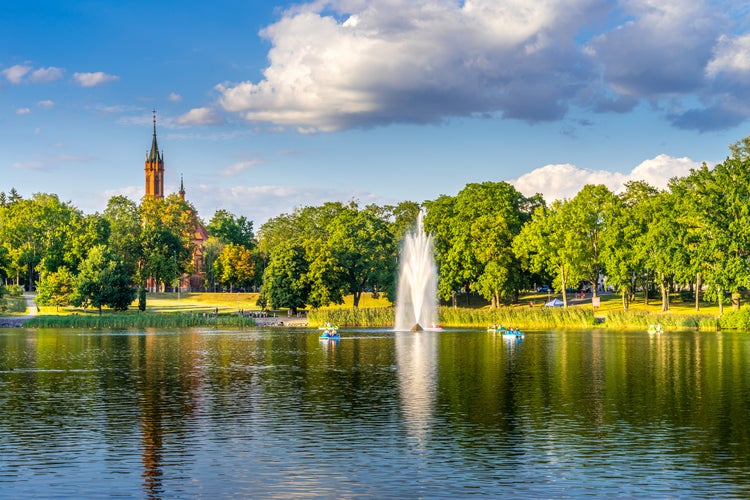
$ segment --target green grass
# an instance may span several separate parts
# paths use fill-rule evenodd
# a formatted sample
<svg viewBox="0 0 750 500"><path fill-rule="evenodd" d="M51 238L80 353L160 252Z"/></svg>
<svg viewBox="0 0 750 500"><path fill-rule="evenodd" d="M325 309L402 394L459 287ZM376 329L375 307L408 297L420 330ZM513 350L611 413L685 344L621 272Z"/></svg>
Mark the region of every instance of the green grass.
<svg viewBox="0 0 750 500"><path fill-rule="evenodd" d="M1 304L0 310L2 314L11 315L21 315L26 313L26 302L24 298L20 297L10 296L0 300L0 306Z"/></svg>
<svg viewBox="0 0 750 500"><path fill-rule="evenodd" d="M39 315L28 320L24 323L24 327L35 328L112 328L119 329L142 328L183 328L207 326L238 327L251 327L256 325L253 319L231 314L227 315L221 314L217 316L192 313L154 314L150 313L114 313L106 314Z"/></svg>

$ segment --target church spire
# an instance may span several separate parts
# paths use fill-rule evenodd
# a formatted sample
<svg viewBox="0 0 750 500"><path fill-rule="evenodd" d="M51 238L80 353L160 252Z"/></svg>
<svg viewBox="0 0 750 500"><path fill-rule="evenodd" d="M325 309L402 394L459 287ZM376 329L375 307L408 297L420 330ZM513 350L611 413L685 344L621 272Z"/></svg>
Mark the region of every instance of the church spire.
<svg viewBox="0 0 750 500"><path fill-rule="evenodd" d="M159 152L157 140L156 127L156 110L153 110L153 133L152 144L150 152L148 158L149 161L163 161L163 159Z"/></svg>
<svg viewBox="0 0 750 500"><path fill-rule="evenodd" d="M183 180L183 176L181 173L181 178L179 194L180 197L184 202L185 198L185 192Z"/></svg>
<svg viewBox="0 0 750 500"><path fill-rule="evenodd" d="M145 192L148 197L164 198L164 166L163 155L159 152L156 133L156 109L153 112L153 136L151 149L146 158L145 162L146 188Z"/></svg>

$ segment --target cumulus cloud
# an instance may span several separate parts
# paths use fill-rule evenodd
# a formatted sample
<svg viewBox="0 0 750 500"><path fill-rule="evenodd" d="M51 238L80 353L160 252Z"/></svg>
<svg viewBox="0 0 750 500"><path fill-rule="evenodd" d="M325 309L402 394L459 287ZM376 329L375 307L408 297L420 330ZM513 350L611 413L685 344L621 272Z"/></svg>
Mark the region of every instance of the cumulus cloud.
<svg viewBox="0 0 750 500"><path fill-rule="evenodd" d="M18 64L5 69L0 72L9 82L15 85L23 83L45 83L55 81L63 76L63 69L51 66L46 68L39 68L35 69L31 66L27 64Z"/></svg>
<svg viewBox="0 0 750 500"><path fill-rule="evenodd" d="M18 115L26 115L31 113L31 110L27 107L17 108L16 113Z"/></svg>
<svg viewBox="0 0 750 500"><path fill-rule="evenodd" d="M701 128L696 113L713 113L713 128L730 126L750 116L750 110L733 108L733 103L744 102L749 83L734 83L717 96L712 80L720 73L746 74L748 34L741 15L732 15L732 0L598 2L594 0L549 0L544 2L481 0L317 0L297 5L283 12L280 19L259 33L270 42L267 67L259 81L224 82L216 86L221 107L252 122L268 122L278 126L294 127L304 133L398 123L437 123L454 116L491 116L536 122L562 119L572 106L583 106L598 112L628 112L643 100L656 105L675 126ZM674 110L674 101L701 102L695 108ZM722 33L734 33L731 40L721 40ZM735 109L735 116L718 112Z"/></svg>
<svg viewBox="0 0 750 500"><path fill-rule="evenodd" d="M686 157L677 158L663 154L644 161L635 167L631 172L626 174L601 170L594 170L584 169L568 164L559 164L547 165L529 172L510 182L525 196L531 196L537 193L541 193L547 202L572 198L587 184L603 184L616 193L623 191L628 181L642 180L659 189L665 189L670 179L677 177L683 177L689 174L691 169L700 168L701 164Z"/></svg>
<svg viewBox="0 0 750 500"><path fill-rule="evenodd" d="M23 80L25 76L32 68L26 65L15 65L2 70L2 74L10 83L15 84L20 84Z"/></svg>
<svg viewBox="0 0 750 500"><path fill-rule="evenodd" d="M37 102L37 106L43 108L50 108L54 107L54 101L50 100L43 100Z"/></svg>
<svg viewBox="0 0 750 500"><path fill-rule="evenodd" d="M119 80L118 76L107 74L103 72L77 72L73 74L73 80L79 85L85 87L92 87L111 82Z"/></svg>
<svg viewBox="0 0 750 500"><path fill-rule="evenodd" d="M228 176L234 175L239 173L249 168L262 164L262 160L248 160L235 163L229 166L222 171L223 175Z"/></svg>
<svg viewBox="0 0 750 500"><path fill-rule="evenodd" d="M34 83L42 83L51 82L60 79L63 75L63 69L51 66L46 68L41 68L31 71L28 75L28 81Z"/></svg>
<svg viewBox="0 0 750 500"><path fill-rule="evenodd" d="M171 92L168 96L168 100L172 102L180 102L182 101L182 97L181 95L174 92Z"/></svg>
<svg viewBox="0 0 750 500"><path fill-rule="evenodd" d="M178 125L216 125L223 124L225 121L223 117L211 109L206 107L192 109L188 112L176 118L175 121Z"/></svg>
<svg viewBox="0 0 750 500"><path fill-rule="evenodd" d="M587 63L571 39L581 25L599 16L598 2L587 0L537 2L476 0L459 3L446 0L376 0L369 2L336 1L310 4L288 11L281 20L260 32L272 45L263 81L217 85L223 109L242 114L246 119L299 127L303 131L329 130L394 122L435 123L448 116L466 116L489 113L531 121L557 119L564 115L570 99L576 95L587 70ZM324 7L338 11L340 19L324 13Z"/></svg>

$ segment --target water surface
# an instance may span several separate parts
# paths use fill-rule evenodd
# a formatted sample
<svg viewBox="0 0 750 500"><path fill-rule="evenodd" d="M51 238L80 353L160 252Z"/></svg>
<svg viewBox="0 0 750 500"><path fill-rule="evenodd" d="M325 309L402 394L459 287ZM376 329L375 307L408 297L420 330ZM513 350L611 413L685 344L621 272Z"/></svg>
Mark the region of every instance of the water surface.
<svg viewBox="0 0 750 500"><path fill-rule="evenodd" d="M253 330L117 331L0 329L0 493L3 497L238 498L317 498L616 497L750 497L750 337L742 334L529 331L523 340L507 339L478 330L409 333L380 330L341 330L341 342L321 342L315 330Z"/></svg>

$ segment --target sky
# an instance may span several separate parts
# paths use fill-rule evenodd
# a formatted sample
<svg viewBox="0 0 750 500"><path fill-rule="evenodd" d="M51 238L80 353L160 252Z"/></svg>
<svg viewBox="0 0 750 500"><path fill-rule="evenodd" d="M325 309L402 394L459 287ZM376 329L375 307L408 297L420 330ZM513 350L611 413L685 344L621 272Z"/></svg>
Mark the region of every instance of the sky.
<svg viewBox="0 0 750 500"><path fill-rule="evenodd" d="M539 192L549 201L573 197L586 183L604 184L617 193L628 180L642 179L659 188L706 162L710 167L728 157L728 146L750 134L750 5L745 1L697 0L318 0L294 2L242 0L127 0L5 0L0 23L0 192L15 189L26 198L37 192L54 193L87 213L103 210L110 196L124 195L137 202L144 194L144 161L151 142L155 109L158 142L165 159L165 191L177 192L182 176L188 199L207 222L218 208L249 218L258 230L269 218L328 201L384 205L454 196L469 183L508 181L526 196Z"/></svg>

